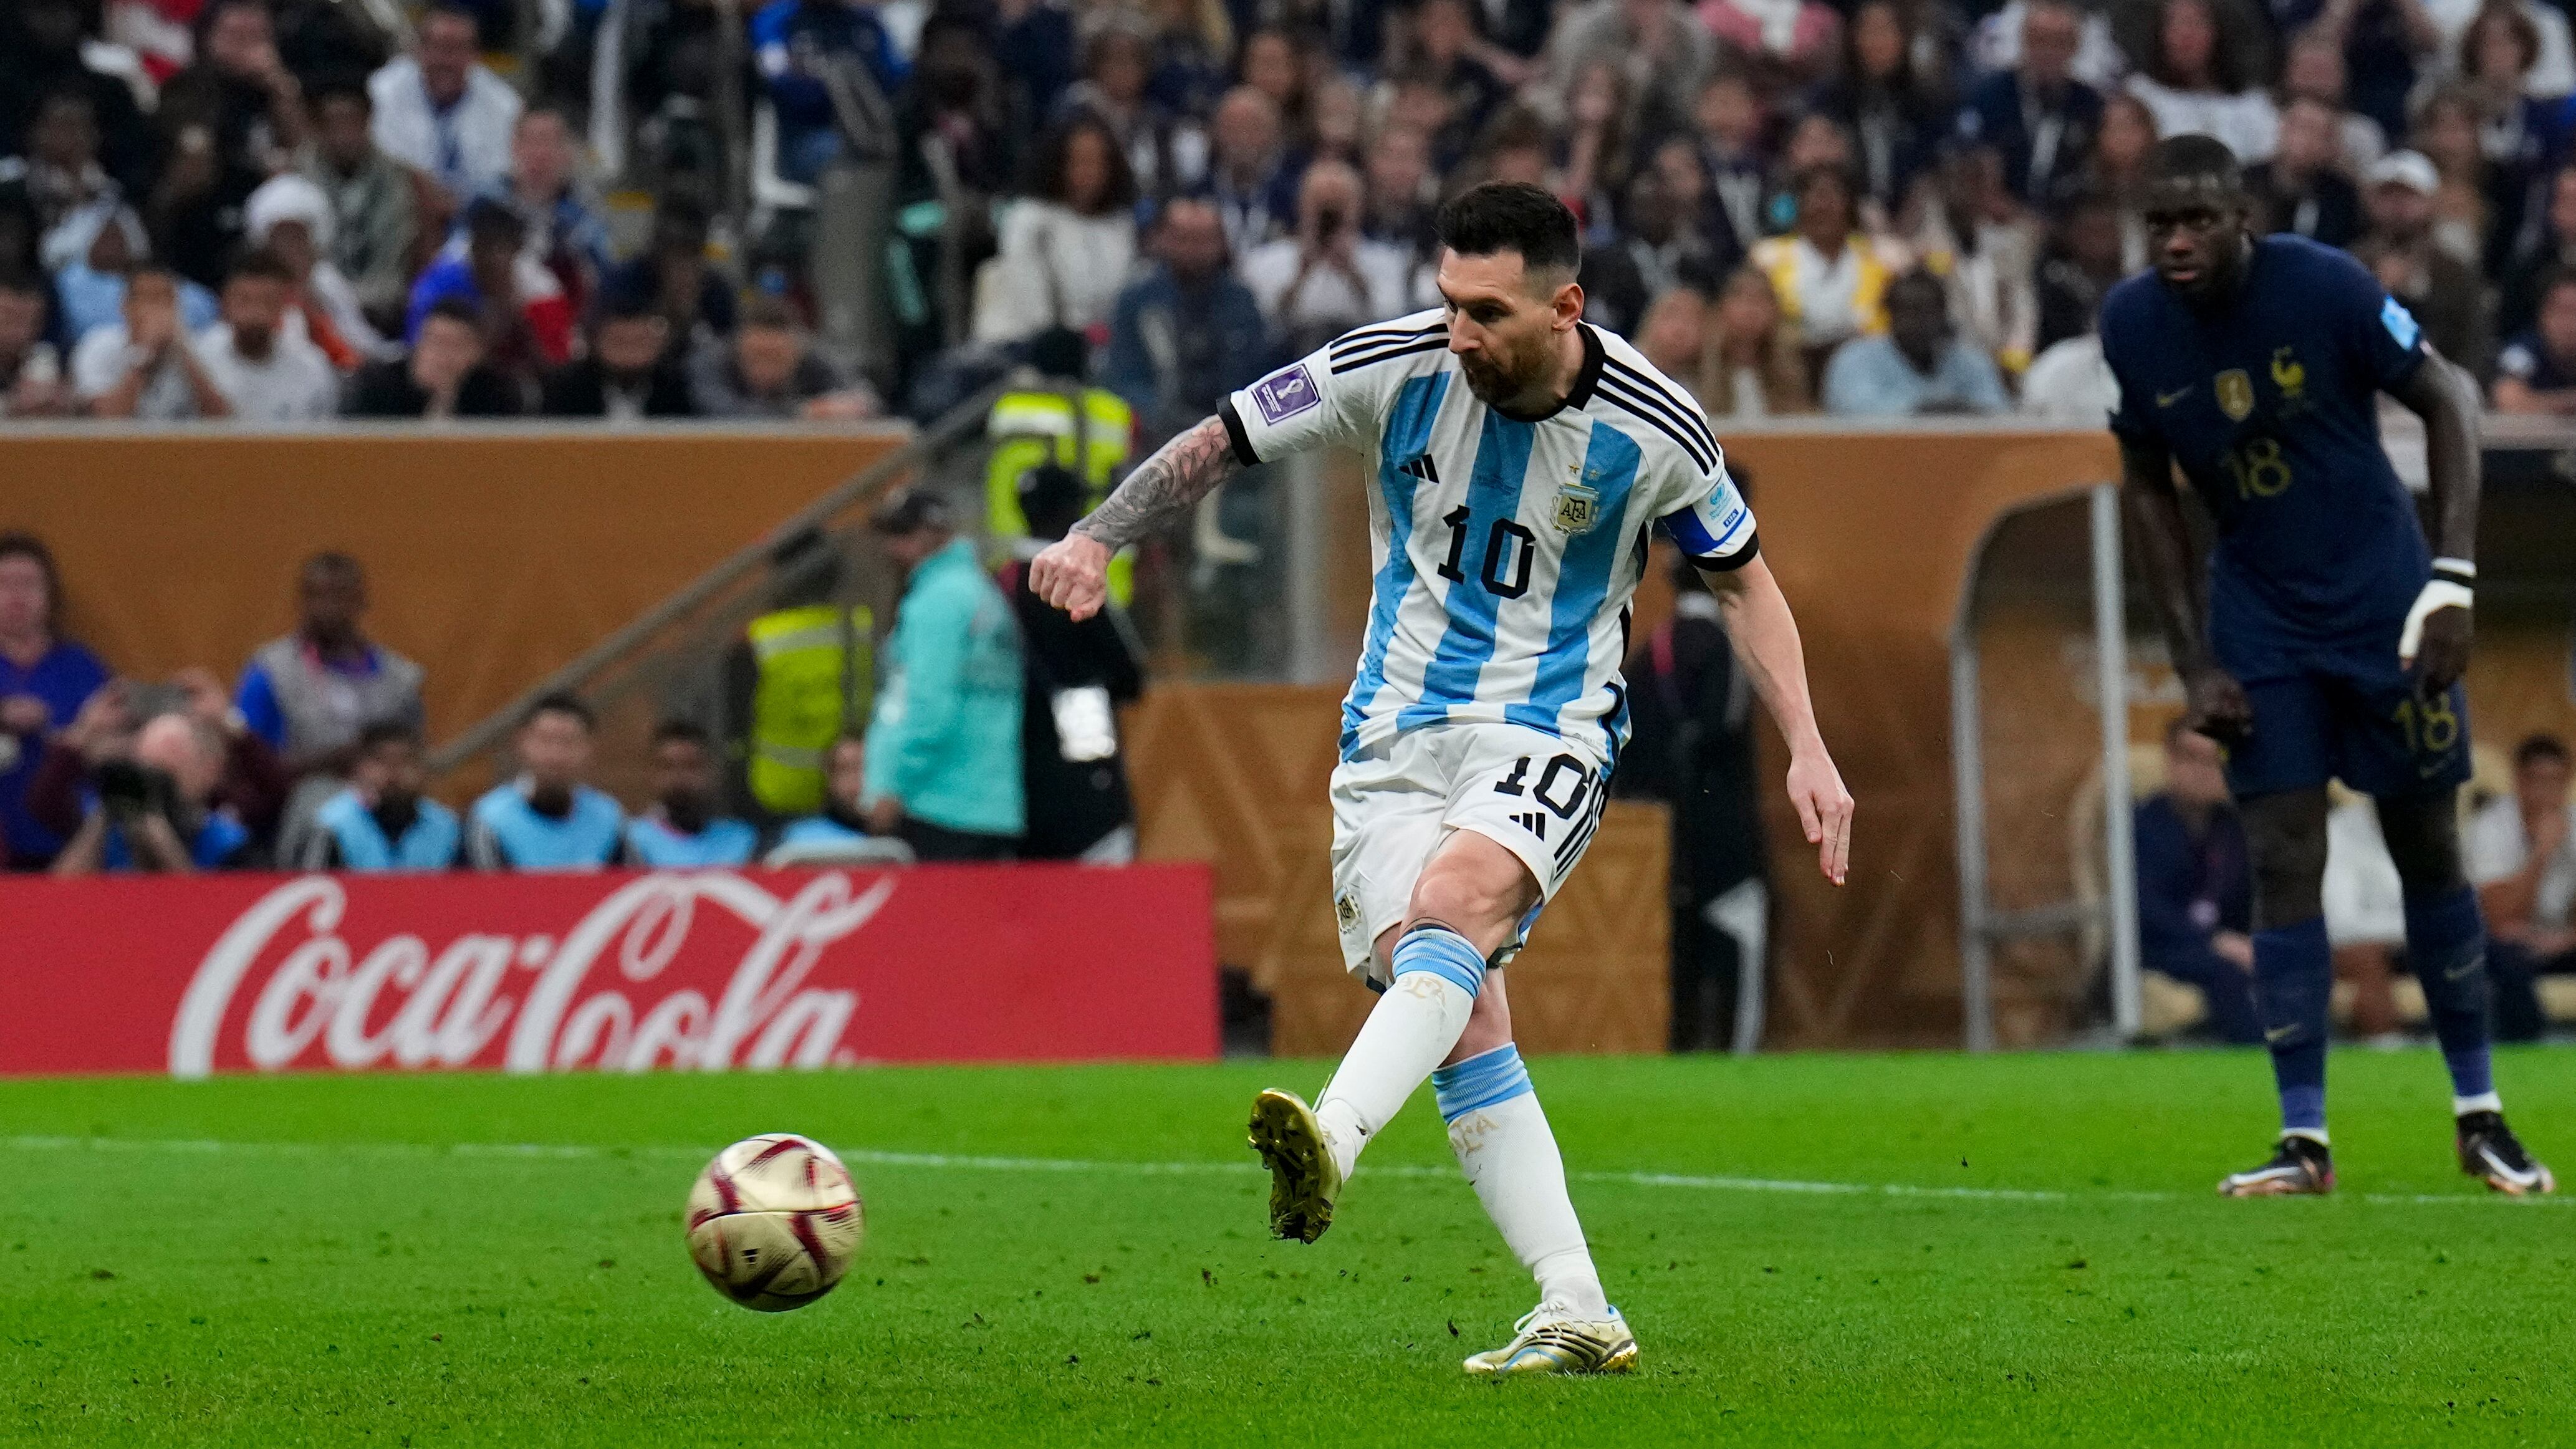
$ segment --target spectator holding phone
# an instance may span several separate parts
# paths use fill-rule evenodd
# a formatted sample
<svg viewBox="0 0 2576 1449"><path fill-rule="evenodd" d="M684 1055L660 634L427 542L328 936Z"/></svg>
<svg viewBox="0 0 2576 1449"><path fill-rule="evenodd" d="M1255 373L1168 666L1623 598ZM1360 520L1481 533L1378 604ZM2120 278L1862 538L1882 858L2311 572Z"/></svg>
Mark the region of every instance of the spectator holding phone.
<svg viewBox="0 0 2576 1449"><path fill-rule="evenodd" d="M61 835L41 825L27 810L26 792L53 739L110 680L109 668L84 646L59 636L56 624L61 602L60 577L49 549L31 534L0 532L0 840L15 867L34 870L50 862L64 843Z"/></svg>

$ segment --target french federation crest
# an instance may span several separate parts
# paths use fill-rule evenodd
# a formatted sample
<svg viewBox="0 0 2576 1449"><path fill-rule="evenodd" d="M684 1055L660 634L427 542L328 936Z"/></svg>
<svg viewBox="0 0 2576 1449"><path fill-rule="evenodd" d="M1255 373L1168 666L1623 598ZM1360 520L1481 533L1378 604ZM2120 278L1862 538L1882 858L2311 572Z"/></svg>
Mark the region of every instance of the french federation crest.
<svg viewBox="0 0 2576 1449"><path fill-rule="evenodd" d="M2232 421L2243 421L2253 410L2255 398L2249 375L2244 369L2229 369L2218 374L2214 380L2214 394L2223 413Z"/></svg>
<svg viewBox="0 0 2576 1449"><path fill-rule="evenodd" d="M1586 532L1600 520L1600 492L1581 481L1565 483L1557 493L1553 520L1556 527L1565 534L1574 535Z"/></svg>

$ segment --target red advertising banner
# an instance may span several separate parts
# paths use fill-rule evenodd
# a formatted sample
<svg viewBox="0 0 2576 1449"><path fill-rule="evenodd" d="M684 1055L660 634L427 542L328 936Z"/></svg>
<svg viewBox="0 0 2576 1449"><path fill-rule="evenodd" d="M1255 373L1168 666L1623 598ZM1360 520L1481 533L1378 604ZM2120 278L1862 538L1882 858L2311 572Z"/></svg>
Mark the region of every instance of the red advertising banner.
<svg viewBox="0 0 2576 1449"><path fill-rule="evenodd" d="M1112 869L1027 865L871 871L822 870L493 875L262 875L0 880L0 1074L492 1068L521 1071L816 1067L859 1062L1214 1058L1219 1040L1209 880L1203 867L1165 864Z"/></svg>

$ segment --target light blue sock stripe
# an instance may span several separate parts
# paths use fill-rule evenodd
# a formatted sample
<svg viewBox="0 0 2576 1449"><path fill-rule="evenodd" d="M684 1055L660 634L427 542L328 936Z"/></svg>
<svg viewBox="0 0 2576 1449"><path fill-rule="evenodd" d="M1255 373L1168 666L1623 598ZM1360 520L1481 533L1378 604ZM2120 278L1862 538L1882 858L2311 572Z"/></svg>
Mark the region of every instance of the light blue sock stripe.
<svg viewBox="0 0 2576 1449"><path fill-rule="evenodd" d="M1453 931L1437 927L1412 930L1400 938L1391 962L1391 976L1398 979L1409 971L1427 971L1448 980L1473 997L1480 992L1485 968L1484 959L1464 937Z"/></svg>
<svg viewBox="0 0 2576 1449"><path fill-rule="evenodd" d="M1436 1069L1433 1074L1436 1101L1445 1122L1455 1122L1459 1117L1535 1091L1515 1044L1507 1044L1458 1063Z"/></svg>

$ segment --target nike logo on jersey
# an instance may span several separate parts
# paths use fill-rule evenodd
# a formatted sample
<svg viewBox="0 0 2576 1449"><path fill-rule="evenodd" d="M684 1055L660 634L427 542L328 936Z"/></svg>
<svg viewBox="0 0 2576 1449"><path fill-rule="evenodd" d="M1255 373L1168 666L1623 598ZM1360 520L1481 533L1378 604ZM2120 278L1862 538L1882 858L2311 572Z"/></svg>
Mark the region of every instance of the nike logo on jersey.
<svg viewBox="0 0 2576 1449"><path fill-rule="evenodd" d="M2196 385L2190 385L2169 393L2160 391L2156 394L2156 402L2159 407L2169 407L2193 391Z"/></svg>
<svg viewBox="0 0 2576 1449"><path fill-rule="evenodd" d="M1417 457L1399 466L1397 472L1437 485L1440 481L1430 455L1426 454Z"/></svg>

